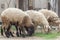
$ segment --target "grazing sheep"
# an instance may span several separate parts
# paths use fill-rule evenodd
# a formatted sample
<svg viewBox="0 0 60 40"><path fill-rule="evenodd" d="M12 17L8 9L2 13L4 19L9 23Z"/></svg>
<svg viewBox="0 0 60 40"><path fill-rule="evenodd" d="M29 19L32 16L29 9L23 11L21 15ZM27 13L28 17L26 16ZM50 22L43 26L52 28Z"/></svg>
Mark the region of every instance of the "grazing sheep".
<svg viewBox="0 0 60 40"><path fill-rule="evenodd" d="M3 36L3 29L5 32L6 37L8 37L12 34L10 30L11 25L15 25L16 27L17 33L16 33L18 37L19 33L18 35L18 29L19 29L21 33L21 30L23 35L21 36L25 36L25 34L24 27L25 27L29 34L30 35L32 35L34 32L34 26L31 20L31 19L28 14L27 14L21 10L16 8L9 8L5 10L1 13L2 26L1 29L1 33Z"/></svg>
<svg viewBox="0 0 60 40"><path fill-rule="evenodd" d="M42 13L43 13L46 18L48 21L50 25L54 26L58 26L58 33L60 30L60 20L57 14L58 13L56 13L53 11L46 9L42 9L40 10L38 11Z"/></svg>
<svg viewBox="0 0 60 40"><path fill-rule="evenodd" d="M50 28L49 24L47 20L43 14L33 10L29 10L25 12L27 13L27 15L28 13L31 18L35 26L35 30L38 25L41 26L41 25L45 27L43 27L44 29L43 28L44 32L44 33L48 33L50 29Z"/></svg>
<svg viewBox="0 0 60 40"><path fill-rule="evenodd" d="M42 9L38 11L42 13L43 13L46 18L49 19L51 17L58 17L58 15L54 12L50 10L46 9Z"/></svg>

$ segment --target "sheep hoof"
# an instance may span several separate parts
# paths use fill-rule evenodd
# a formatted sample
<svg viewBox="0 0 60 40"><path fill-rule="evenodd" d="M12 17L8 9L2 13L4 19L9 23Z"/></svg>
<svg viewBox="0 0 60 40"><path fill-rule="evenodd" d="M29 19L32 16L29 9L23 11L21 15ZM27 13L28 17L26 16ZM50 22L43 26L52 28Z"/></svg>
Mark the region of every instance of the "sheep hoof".
<svg viewBox="0 0 60 40"><path fill-rule="evenodd" d="M17 37L19 37L19 33L18 32L16 33Z"/></svg>
<svg viewBox="0 0 60 40"><path fill-rule="evenodd" d="M10 37L10 33L9 32L5 32L6 37L9 38Z"/></svg>

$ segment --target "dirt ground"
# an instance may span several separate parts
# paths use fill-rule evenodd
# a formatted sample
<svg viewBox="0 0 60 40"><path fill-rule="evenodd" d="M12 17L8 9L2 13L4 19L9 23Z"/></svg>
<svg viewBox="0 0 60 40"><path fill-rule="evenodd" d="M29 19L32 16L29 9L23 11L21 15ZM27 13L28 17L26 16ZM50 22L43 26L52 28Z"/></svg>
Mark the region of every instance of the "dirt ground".
<svg viewBox="0 0 60 40"><path fill-rule="evenodd" d="M26 37L24 38L20 37L16 37L6 38L4 35L4 37L0 35L0 40L60 40L60 37L59 37L52 39L46 39L39 37L31 36L33 37Z"/></svg>
<svg viewBox="0 0 60 40"><path fill-rule="evenodd" d="M36 37L26 37L24 38L20 37L16 37L8 38L0 36L0 40L44 40L42 38Z"/></svg>

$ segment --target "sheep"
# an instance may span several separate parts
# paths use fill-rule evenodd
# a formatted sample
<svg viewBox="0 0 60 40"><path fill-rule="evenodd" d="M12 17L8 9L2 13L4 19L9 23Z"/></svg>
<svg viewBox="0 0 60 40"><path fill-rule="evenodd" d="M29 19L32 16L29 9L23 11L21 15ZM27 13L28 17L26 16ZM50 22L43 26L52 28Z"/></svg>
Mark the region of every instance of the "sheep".
<svg viewBox="0 0 60 40"><path fill-rule="evenodd" d="M58 26L58 32L60 32L60 20L57 14L58 13L56 13L53 11L46 9L42 9L37 12L39 12L43 13L46 18L48 21L50 25L54 26Z"/></svg>
<svg viewBox="0 0 60 40"><path fill-rule="evenodd" d="M6 37L7 37L11 36L9 35L12 34L10 30L9 30L12 24L14 24L16 27L17 32L16 33L18 37L18 28L21 33L21 30L23 35L21 36L25 36L24 26L26 29L27 31L28 29L27 33L28 31L29 35L32 35L34 32L34 25L31 20L31 19L28 14L17 8L9 8L5 10L1 13L2 26L1 29L1 33L3 36L3 29L5 32Z"/></svg>
<svg viewBox="0 0 60 40"><path fill-rule="evenodd" d="M41 26L41 25L45 27L42 28L44 28L43 32L44 31L43 33L47 33L50 32L50 28L49 24L47 20L43 14L33 10L24 11L27 13L28 14L30 14L28 15L32 18L31 19L33 22L35 26L35 30L38 25Z"/></svg>

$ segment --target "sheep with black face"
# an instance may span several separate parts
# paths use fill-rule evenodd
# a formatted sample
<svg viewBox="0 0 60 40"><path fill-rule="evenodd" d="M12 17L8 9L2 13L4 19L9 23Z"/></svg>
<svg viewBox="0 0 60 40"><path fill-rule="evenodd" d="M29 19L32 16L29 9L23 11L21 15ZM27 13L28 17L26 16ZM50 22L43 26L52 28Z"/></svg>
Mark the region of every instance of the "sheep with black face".
<svg viewBox="0 0 60 40"><path fill-rule="evenodd" d="M31 20L31 19L28 14L27 14L21 10L16 8L9 8L5 10L1 13L2 26L1 29L1 33L3 36L3 30L4 30L7 37L11 36L10 35L14 36L13 35L10 30L11 25L14 24L16 28L17 32L16 33L18 37L19 35L17 34L19 34L18 30L20 30L21 33L21 30L24 37L25 35L24 27L25 28L28 30L29 35L32 35L34 32L34 26ZM31 33L30 34L30 32L31 32Z"/></svg>

